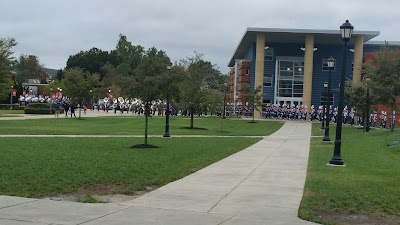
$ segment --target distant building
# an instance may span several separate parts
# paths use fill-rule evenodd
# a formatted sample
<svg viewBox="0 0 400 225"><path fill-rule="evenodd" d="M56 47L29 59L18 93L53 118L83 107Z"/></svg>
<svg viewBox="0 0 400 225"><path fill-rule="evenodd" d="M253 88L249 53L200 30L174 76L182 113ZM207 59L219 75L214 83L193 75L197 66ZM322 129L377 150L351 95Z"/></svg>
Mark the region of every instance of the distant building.
<svg viewBox="0 0 400 225"><path fill-rule="evenodd" d="M343 44L339 30L292 29L274 28L247 28L228 65L230 69L230 101L237 108L245 105L242 97L245 84L250 85L252 91L255 87L262 86L263 104L296 105L301 105L309 107L322 105L324 92L323 83L327 81L329 70L327 66L327 60L331 55L336 61L336 65L332 72L332 93L330 97L331 105L336 106L338 102L340 77L342 69ZM385 42L369 41L379 35L380 31L361 31L355 30L349 44L349 51L347 51L346 76L354 82L361 82L361 69L363 59L366 53L378 51ZM261 118L261 113L255 112L256 118ZM396 42L388 42L393 45L400 45Z"/></svg>
<svg viewBox="0 0 400 225"><path fill-rule="evenodd" d="M43 72L46 76L46 79L48 83L49 83L59 78L57 76L58 70L46 68L43 68Z"/></svg>

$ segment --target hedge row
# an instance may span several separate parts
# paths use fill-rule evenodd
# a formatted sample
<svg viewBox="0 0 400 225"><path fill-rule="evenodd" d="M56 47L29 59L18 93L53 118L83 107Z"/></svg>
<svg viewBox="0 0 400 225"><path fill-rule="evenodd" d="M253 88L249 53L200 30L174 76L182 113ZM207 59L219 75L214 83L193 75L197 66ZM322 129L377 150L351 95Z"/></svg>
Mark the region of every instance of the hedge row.
<svg viewBox="0 0 400 225"><path fill-rule="evenodd" d="M48 103L29 103L27 106L27 108L40 109L50 109L50 104ZM52 104L53 109L55 106L55 104Z"/></svg>
<svg viewBox="0 0 400 225"><path fill-rule="evenodd" d="M25 114L55 114L55 104L51 104L51 113L50 110L50 104L48 103L31 103L27 105L27 106L24 110ZM62 113L64 112L63 108L60 107L60 113Z"/></svg>
<svg viewBox="0 0 400 225"><path fill-rule="evenodd" d="M4 110L8 110L10 108L10 104L0 104L0 109ZM20 108L19 104L14 103L13 105L12 103L13 109L23 109L23 107Z"/></svg>

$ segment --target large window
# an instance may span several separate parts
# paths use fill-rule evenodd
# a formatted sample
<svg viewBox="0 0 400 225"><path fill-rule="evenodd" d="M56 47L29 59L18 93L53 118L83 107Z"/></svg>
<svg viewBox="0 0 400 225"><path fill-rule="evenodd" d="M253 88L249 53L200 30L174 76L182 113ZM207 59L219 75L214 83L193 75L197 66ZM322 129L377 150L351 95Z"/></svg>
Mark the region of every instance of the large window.
<svg viewBox="0 0 400 225"><path fill-rule="evenodd" d="M299 97L299 98L303 97L304 64L303 62L289 61L278 61L278 74L277 79L278 77L277 85L278 83L277 93L277 97Z"/></svg>
<svg viewBox="0 0 400 225"><path fill-rule="evenodd" d="M327 58L323 58L322 61L322 71L329 71L328 60ZM335 71L335 65L332 69L332 71Z"/></svg>
<svg viewBox="0 0 400 225"><path fill-rule="evenodd" d="M264 78L263 85L265 87L271 87L272 85L272 76L274 75L270 74L264 74Z"/></svg>
<svg viewBox="0 0 400 225"><path fill-rule="evenodd" d="M274 57L274 49L272 48L266 48L264 51L264 60L267 61L273 61Z"/></svg>

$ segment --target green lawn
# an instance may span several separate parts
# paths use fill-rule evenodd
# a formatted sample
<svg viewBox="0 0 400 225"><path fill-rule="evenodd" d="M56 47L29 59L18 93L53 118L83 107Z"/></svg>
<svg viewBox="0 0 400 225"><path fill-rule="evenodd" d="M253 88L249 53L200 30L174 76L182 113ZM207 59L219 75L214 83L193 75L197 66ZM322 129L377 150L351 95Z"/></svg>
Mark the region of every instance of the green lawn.
<svg viewBox="0 0 400 225"><path fill-rule="evenodd" d="M124 187L120 192L129 194L150 185L162 185L183 177L243 149L248 146L257 142L260 138L173 138L169 139L157 138L150 138L148 142L161 148L148 150L128 148L132 145L142 143L142 138L64 138L60 137L48 138L31 138L0 138L0 195L11 195L29 197L38 197L73 192L83 189L107 185L116 185Z"/></svg>
<svg viewBox="0 0 400 225"><path fill-rule="evenodd" d="M0 110L0 116L4 116L6 113L6 115L13 114L13 115L18 114L24 114L24 110Z"/></svg>
<svg viewBox="0 0 400 225"><path fill-rule="evenodd" d="M65 118L43 119L17 121L15 120L0 121L0 134L98 134L121 135L144 135L144 117L89 117L82 120L71 118ZM190 119L186 118L177 117L170 120L170 135L225 135L236 136L249 135L262 136L271 134L280 128L284 124L281 122L276 122L260 121L256 123L250 123L246 120L230 119L222 120L219 118L195 118L194 122L194 126L198 128L207 128L205 129L183 129L190 126ZM149 134L154 135L163 135L165 127L165 117L153 117L149 119Z"/></svg>
<svg viewBox="0 0 400 225"><path fill-rule="evenodd" d="M344 126L342 138L342 157L346 165L344 168L330 167L326 165L332 157L334 145L321 144L321 138L312 138L311 145L309 163L304 195L300 207L299 214L301 218L318 222L329 224L325 221L319 221L318 213L343 213L378 214L400 216L400 146L394 147L387 147L395 141L400 141L400 132L396 131L392 133L388 130L375 129L367 133L353 127ZM318 136L323 135L323 131L319 129L321 124L313 124L313 135ZM334 141L335 127L330 132L331 140Z"/></svg>

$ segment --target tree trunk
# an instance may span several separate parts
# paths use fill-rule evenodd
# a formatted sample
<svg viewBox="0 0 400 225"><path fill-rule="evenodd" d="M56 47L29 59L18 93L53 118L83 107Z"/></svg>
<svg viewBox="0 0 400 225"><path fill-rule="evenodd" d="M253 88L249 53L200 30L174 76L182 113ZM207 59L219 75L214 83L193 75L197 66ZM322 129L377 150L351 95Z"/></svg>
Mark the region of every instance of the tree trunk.
<svg viewBox="0 0 400 225"><path fill-rule="evenodd" d="M80 102L79 115L79 119L81 119L81 112L82 106L82 102Z"/></svg>
<svg viewBox="0 0 400 225"><path fill-rule="evenodd" d="M145 109L145 143L143 144L147 145L148 143L148 116L150 113L150 111L147 103L146 102Z"/></svg>
<svg viewBox="0 0 400 225"><path fill-rule="evenodd" d="M191 115L190 124L190 129L193 129L194 127L194 113L192 110L190 117Z"/></svg>

